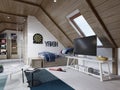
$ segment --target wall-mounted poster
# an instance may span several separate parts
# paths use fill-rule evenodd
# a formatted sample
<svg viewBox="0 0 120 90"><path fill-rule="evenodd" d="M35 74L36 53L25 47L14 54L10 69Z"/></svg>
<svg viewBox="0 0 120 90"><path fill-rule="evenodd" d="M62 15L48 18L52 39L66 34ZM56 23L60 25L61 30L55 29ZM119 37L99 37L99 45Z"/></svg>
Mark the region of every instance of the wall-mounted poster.
<svg viewBox="0 0 120 90"><path fill-rule="evenodd" d="M35 35L34 33L33 39L33 43L38 44L42 44L43 42L43 38L41 34L37 33Z"/></svg>

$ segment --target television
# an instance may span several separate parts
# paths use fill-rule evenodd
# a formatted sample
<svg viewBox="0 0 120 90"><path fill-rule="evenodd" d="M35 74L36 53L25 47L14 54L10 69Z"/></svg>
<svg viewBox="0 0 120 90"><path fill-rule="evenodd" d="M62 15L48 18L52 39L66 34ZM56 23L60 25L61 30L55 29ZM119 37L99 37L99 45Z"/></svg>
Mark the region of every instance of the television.
<svg viewBox="0 0 120 90"><path fill-rule="evenodd" d="M97 44L97 37L95 36L90 36L88 37L78 38L74 39L74 55L85 55L96 56Z"/></svg>

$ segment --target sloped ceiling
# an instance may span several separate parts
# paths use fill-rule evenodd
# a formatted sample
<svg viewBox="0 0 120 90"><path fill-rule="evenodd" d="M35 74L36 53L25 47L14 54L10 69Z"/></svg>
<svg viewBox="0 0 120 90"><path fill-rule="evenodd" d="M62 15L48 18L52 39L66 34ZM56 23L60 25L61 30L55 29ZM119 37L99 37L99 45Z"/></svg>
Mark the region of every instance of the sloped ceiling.
<svg viewBox="0 0 120 90"><path fill-rule="evenodd" d="M77 9L79 9L81 14L82 14L91 26L92 27L94 31L100 39L105 47L120 47L120 35L119 37L120 32L119 27L120 27L119 23L120 25L120 0L57 0L56 4L55 2L54 4L53 0L0 0L0 31L2 31L8 28L10 29L14 29L18 26L16 25L20 25L24 24L27 17L29 15L35 16L56 38L66 47L68 46L72 46L73 40L75 38L81 37L81 36L77 34L77 33L72 26L71 26L66 18L66 16L70 14L72 12ZM7 17L9 16L10 18Z"/></svg>

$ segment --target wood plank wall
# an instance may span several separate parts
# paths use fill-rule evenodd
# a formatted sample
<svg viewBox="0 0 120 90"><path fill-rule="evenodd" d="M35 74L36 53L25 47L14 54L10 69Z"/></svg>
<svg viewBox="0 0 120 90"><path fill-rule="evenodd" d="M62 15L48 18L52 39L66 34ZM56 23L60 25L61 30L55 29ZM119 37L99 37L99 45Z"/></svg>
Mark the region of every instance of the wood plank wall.
<svg viewBox="0 0 120 90"><path fill-rule="evenodd" d="M72 46L72 42L70 42L70 41L61 31L55 24L53 21L52 23L52 21L45 13L42 9L39 9L38 13L36 15L37 19L40 20L41 23L54 35L65 47Z"/></svg>
<svg viewBox="0 0 120 90"><path fill-rule="evenodd" d="M58 1L55 3L54 3L49 0L43 0L45 1L41 3L42 8L44 8L44 9L49 15L61 28L68 37L73 41L74 38L80 37L76 32L71 26L68 22L66 18L67 14L68 15L75 10L78 9L80 10L80 12L85 18L92 27L94 31L100 39L102 42L105 48L106 47L116 47L113 42L111 38L109 36L107 32L105 32L104 28L99 21L93 12L90 8L90 7L86 2L86 0L62 0ZM102 1L102 3L106 1L104 0L99 0L101 1L94 0L93 2L101 3Z"/></svg>
<svg viewBox="0 0 120 90"><path fill-rule="evenodd" d="M74 11L75 10L76 10L79 5L78 2L79 4L79 0L60 0L59 2L59 0L55 3L54 3L49 0L44 0L44 1L41 5L42 9L43 7L44 9L49 15L57 24L63 31L65 34L66 32L66 34L71 40L72 42L73 40L74 39L80 37L76 31L74 29L69 23L66 17L68 15Z"/></svg>
<svg viewBox="0 0 120 90"><path fill-rule="evenodd" d="M8 29L9 31L9 29L12 30L16 30L17 26L16 24L6 23L0 23L0 32L4 32L3 31Z"/></svg>
<svg viewBox="0 0 120 90"><path fill-rule="evenodd" d="M96 0L91 0L91 1L93 4L95 8L98 12L102 19L109 31L115 42L117 43L118 47L120 47L120 40L119 42L120 38L120 0L98 0L100 1Z"/></svg>
<svg viewBox="0 0 120 90"><path fill-rule="evenodd" d="M102 20L107 28L108 31L113 39L117 45L118 46L115 48L113 48L113 59L114 61L112 67L113 65L113 72L114 74L118 74L118 49L117 47L120 47L120 0L98 0L100 1L95 0L91 0L92 4L93 4L95 9L96 9Z"/></svg>
<svg viewBox="0 0 120 90"><path fill-rule="evenodd" d="M79 8L80 10L80 12L84 17L90 25L94 31L100 39L102 42L104 47L116 47L112 40L109 36L105 29L103 23L100 22L98 17L95 12L91 7L87 1L89 0L85 1L87 0L79 0L82 2L78 4L80 4Z"/></svg>

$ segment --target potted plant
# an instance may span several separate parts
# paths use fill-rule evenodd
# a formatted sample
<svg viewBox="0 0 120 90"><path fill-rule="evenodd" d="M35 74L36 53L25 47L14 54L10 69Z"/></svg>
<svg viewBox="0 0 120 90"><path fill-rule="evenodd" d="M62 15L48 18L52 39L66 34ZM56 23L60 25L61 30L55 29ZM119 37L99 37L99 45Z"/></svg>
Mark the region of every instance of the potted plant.
<svg viewBox="0 0 120 90"><path fill-rule="evenodd" d="M3 71L3 65L0 65L0 73L4 72Z"/></svg>

